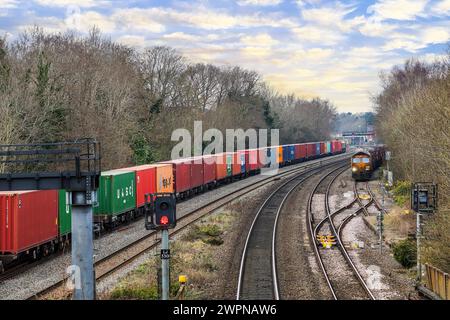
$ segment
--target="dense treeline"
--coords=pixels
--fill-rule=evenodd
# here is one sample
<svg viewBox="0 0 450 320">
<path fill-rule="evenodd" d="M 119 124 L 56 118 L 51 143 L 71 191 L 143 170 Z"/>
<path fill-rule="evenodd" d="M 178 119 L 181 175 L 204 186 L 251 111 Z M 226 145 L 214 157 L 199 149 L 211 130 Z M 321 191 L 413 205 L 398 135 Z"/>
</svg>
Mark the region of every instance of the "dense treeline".
<svg viewBox="0 0 450 320">
<path fill-rule="evenodd" d="M 432 63 L 425 63 L 415 60 L 408 60 L 403 67 L 394 67 L 389 74 L 382 75 L 383 91 L 375 98 L 375 102 L 377 114 L 376 121 L 377 130 L 384 141 L 393 152 L 393 169 L 397 179 L 412 181 L 433 181 L 439 183 L 439 211 L 436 216 L 428 220 L 425 226 L 426 244 L 424 262 L 430 262 L 437 267 L 450 271 L 450 195 L 450 53 L 446 59 Z"/>
<path fill-rule="evenodd" d="M 166 47 L 153 47 L 140 52 L 102 37 L 98 30 L 92 30 L 88 37 L 80 37 L 72 33 L 56 34 L 45 34 L 38 27 L 22 34 L 14 41 L 0 40 L 0 144 L 58 141 L 88 136 L 97 138 L 102 144 L 104 168 L 143 163 L 169 158 L 171 149 L 175 142 L 170 141 L 172 131 L 177 128 L 186 128 L 192 130 L 194 120 L 203 120 L 203 130 L 214 127 L 223 130 L 227 128 L 280 128 L 281 143 L 316 140 L 328 138 L 331 125 L 336 113 L 334 107 L 327 101 L 316 99 L 310 101 L 298 99 L 293 96 L 282 96 L 271 90 L 258 73 L 235 66 L 226 67 L 200 63 L 192 63 L 173 49 Z"/>
</svg>

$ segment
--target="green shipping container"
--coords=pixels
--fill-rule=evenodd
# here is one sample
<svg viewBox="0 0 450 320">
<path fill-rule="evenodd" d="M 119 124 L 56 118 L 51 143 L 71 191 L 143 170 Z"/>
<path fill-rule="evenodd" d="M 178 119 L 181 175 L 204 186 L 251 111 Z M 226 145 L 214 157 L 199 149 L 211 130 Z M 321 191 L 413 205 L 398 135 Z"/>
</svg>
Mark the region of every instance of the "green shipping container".
<svg viewBox="0 0 450 320">
<path fill-rule="evenodd" d="M 227 176 L 232 176 L 232 169 L 233 159 L 233 155 L 231 154 L 227 154 L 226 157 L 226 164 L 227 172 Z"/>
<path fill-rule="evenodd" d="M 69 198 L 69 193 L 68 193 L 64 190 L 59 190 L 59 213 L 58 217 L 59 235 L 65 235 L 71 232 L 71 208 Z"/>
<path fill-rule="evenodd" d="M 97 198 L 98 204 L 94 208 L 94 215 L 99 216 L 115 216 L 131 210 L 135 208 L 136 201 L 135 182 L 135 171 L 124 171 L 114 170 L 112 171 L 102 172 L 100 179 L 100 184 L 97 193 Z"/>
</svg>

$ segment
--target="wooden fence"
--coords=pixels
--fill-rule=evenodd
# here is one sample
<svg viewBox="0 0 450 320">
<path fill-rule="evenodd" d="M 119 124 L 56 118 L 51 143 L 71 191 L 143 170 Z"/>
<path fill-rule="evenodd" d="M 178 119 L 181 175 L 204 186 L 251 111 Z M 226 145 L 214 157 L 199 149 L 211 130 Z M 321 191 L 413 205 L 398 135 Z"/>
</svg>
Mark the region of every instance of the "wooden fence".
<svg viewBox="0 0 450 320">
<path fill-rule="evenodd" d="M 430 265 L 426 264 L 427 287 L 440 297 L 445 300 L 450 300 L 450 281 L 449 274 L 442 271 Z"/>
</svg>

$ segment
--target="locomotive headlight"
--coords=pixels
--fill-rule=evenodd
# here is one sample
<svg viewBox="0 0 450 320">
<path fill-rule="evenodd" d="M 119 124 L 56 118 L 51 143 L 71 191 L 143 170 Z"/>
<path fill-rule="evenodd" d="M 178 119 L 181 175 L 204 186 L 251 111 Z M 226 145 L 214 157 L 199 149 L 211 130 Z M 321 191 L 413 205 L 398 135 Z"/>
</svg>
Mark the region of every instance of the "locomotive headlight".
<svg viewBox="0 0 450 320">
<path fill-rule="evenodd" d="M 370 170 L 370 166 L 367 166 L 366 169 L 366 171 L 369 171 Z"/>
<path fill-rule="evenodd" d="M 352 171 L 355 172 L 358 170 L 357 167 L 352 167 Z"/>
</svg>

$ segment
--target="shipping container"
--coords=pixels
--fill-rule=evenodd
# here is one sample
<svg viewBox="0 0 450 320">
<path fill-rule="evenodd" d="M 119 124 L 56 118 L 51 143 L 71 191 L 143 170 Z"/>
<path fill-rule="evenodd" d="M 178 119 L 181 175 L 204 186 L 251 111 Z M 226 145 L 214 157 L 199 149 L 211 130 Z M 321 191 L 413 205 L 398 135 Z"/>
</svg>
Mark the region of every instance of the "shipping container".
<svg viewBox="0 0 450 320">
<path fill-rule="evenodd" d="M 261 164 L 259 160 L 259 154 L 258 149 L 251 149 L 247 150 L 247 164 L 249 169 L 247 169 L 251 172 L 255 171 L 261 168 Z"/>
<path fill-rule="evenodd" d="M 168 161 L 157 163 L 160 164 L 168 164 L 172 166 L 173 178 L 174 189 L 176 193 L 180 194 L 190 190 L 193 188 L 191 181 L 192 161 L 191 159 L 178 159 L 176 160 Z"/>
<path fill-rule="evenodd" d="M 326 154 L 326 143 L 324 142 L 319 142 L 320 146 L 320 155 L 322 155 Z"/>
<path fill-rule="evenodd" d="M 99 188 L 97 192 L 98 196 L 97 195 L 98 202 L 97 206 L 94 206 L 94 214 L 96 217 L 95 221 L 99 222 L 106 220 L 110 222 L 115 220 L 114 217 L 135 209 L 136 205 L 135 178 L 135 171 L 126 171 L 118 169 L 120 170 L 114 170 L 101 173 Z"/>
<path fill-rule="evenodd" d="M 206 155 L 202 157 L 203 159 L 203 183 L 204 185 L 213 184 L 216 180 L 216 165 L 215 161 L 216 159 L 217 158 L 212 155 Z"/>
<path fill-rule="evenodd" d="M 226 155 L 225 153 L 221 153 L 219 154 L 213 155 L 216 168 L 215 173 L 216 171 L 216 181 L 220 181 L 226 179 L 229 175 L 227 169 Z"/>
<path fill-rule="evenodd" d="M 135 172 L 135 181 L 136 201 L 136 205 L 135 203 L 136 208 L 141 208 L 145 206 L 145 194 L 152 194 L 156 193 L 156 169 L 154 165 L 142 165 L 140 166 L 131 167 L 127 168 L 119 169 L 117 170 L 124 171 L 131 171 Z"/>
<path fill-rule="evenodd" d="M 240 176 L 241 174 L 241 165 L 240 161 L 239 156 L 236 152 L 231 152 L 226 154 L 229 156 L 230 154 L 232 158 L 232 175 L 235 176 Z M 228 163 L 228 159 L 227 157 L 227 161 Z"/>
<path fill-rule="evenodd" d="M 266 148 L 258 148 L 258 159 L 259 167 L 261 168 L 268 167 L 270 164 L 270 159 L 268 155 L 268 149 Z"/>
<path fill-rule="evenodd" d="M 156 189 L 157 193 L 173 193 L 175 192 L 174 181 L 174 177 L 172 164 L 155 164 L 156 172 Z"/>
<path fill-rule="evenodd" d="M 286 155 L 283 156 L 285 162 L 293 162 L 295 159 L 295 145 L 291 144 L 286 146 Z"/>
<path fill-rule="evenodd" d="M 66 190 L 58 190 L 58 209 L 59 207 L 58 217 L 59 235 L 61 236 L 69 234 L 71 231 L 71 211 L 70 198 L 69 200 L 70 193 L 65 191 Z"/>
<path fill-rule="evenodd" d="M 316 149 L 316 154 L 318 157 L 321 153 L 321 151 L 320 147 L 321 143 L 319 142 L 317 143 L 315 143 Z"/>
<path fill-rule="evenodd" d="M 199 157 L 195 158 L 190 158 L 191 161 L 192 159 L 191 174 L 191 188 L 198 188 L 202 186 L 203 186 L 204 176 L 203 158 Z"/>
<path fill-rule="evenodd" d="M 327 154 L 331 154 L 332 153 L 331 142 L 329 141 L 327 142 L 326 143 L 326 152 Z"/>
<path fill-rule="evenodd" d="M 283 148 L 282 146 L 278 146 L 277 148 L 276 146 L 277 154 L 277 162 L 280 166 L 281 163 L 282 165 L 284 161 L 283 154 Z"/>
<path fill-rule="evenodd" d="M 298 144 L 296 145 L 295 146 L 295 159 L 298 161 L 304 161 L 306 157 L 307 151 L 307 145 L 305 144 Z"/>
<path fill-rule="evenodd" d="M 226 152 L 228 153 L 225 154 L 226 158 L 226 162 L 227 174 L 229 177 L 233 176 L 233 171 L 234 157 L 233 153 Z"/>
<path fill-rule="evenodd" d="M 248 158 L 248 153 L 246 153 L 246 150 L 240 150 L 236 152 L 237 154 L 237 158 L 240 165 L 241 174 L 244 174 L 249 171 L 249 167 L 247 166 Z"/>
<path fill-rule="evenodd" d="M 316 144 L 312 143 L 308 143 L 307 146 L 307 159 L 316 157 L 317 153 Z"/>
<path fill-rule="evenodd" d="M 58 238 L 58 190 L 43 191 L 0 192 L 0 254 L 9 254 L 16 255 L 25 251 L 53 241 Z"/>
</svg>

